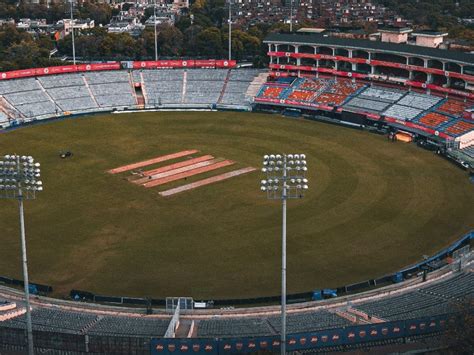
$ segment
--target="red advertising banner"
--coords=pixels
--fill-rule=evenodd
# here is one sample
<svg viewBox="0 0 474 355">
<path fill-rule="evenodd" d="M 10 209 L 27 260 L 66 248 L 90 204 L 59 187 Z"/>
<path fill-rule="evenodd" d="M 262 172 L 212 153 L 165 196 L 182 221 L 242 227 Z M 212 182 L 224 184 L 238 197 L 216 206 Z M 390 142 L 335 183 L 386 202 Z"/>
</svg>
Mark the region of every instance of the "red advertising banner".
<svg viewBox="0 0 474 355">
<path fill-rule="evenodd" d="M 217 60 L 216 63 L 216 68 L 232 68 L 236 67 L 236 61 L 234 60 Z"/>
<path fill-rule="evenodd" d="M 234 60 L 219 60 L 210 59 L 206 60 L 170 60 L 148 61 L 137 61 L 133 62 L 133 69 L 145 69 L 168 68 L 229 68 L 235 68 L 238 63 Z"/>
<path fill-rule="evenodd" d="M 215 60 L 211 59 L 207 60 L 195 60 L 195 67 L 198 68 L 215 68 L 216 62 Z"/>
<path fill-rule="evenodd" d="M 90 71 L 118 70 L 121 68 L 121 67 L 119 62 L 113 62 L 111 63 L 85 64 L 75 65 L 60 66 L 41 68 L 36 68 L 13 71 L 8 72 L 0 73 L 0 80 L 13 79 L 24 78 L 38 76 L 51 75 L 67 73 Z"/>
</svg>

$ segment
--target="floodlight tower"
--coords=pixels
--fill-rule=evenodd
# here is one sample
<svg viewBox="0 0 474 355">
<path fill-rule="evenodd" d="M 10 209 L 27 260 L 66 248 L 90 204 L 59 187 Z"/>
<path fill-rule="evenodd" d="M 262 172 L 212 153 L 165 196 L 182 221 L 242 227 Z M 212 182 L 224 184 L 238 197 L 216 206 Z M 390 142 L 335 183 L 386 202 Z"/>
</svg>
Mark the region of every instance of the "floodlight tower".
<svg viewBox="0 0 474 355">
<path fill-rule="evenodd" d="M 30 200 L 35 199 L 37 191 L 43 191 L 42 182 L 39 180 L 40 176 L 40 163 L 35 162 L 32 156 L 5 155 L 4 160 L 0 160 L 0 198 L 11 199 L 17 199 L 19 203 L 20 237 L 21 237 L 22 257 L 23 272 L 26 307 L 28 354 L 33 355 L 34 352 L 32 326 L 29 297 L 29 288 L 26 247 L 23 200 Z"/>
<path fill-rule="evenodd" d="M 266 175 L 265 179 L 261 180 L 261 190 L 267 193 L 267 199 L 281 199 L 283 208 L 282 225 L 282 257 L 281 310 L 281 354 L 286 354 L 286 231 L 287 199 L 303 198 L 303 192 L 308 189 L 308 179 L 306 178 L 307 164 L 305 154 L 272 154 L 263 156 L 263 165 L 262 172 Z"/>
<path fill-rule="evenodd" d="M 232 58 L 232 47 L 231 49 L 232 43 L 232 9 L 231 4 L 232 6 L 232 0 L 229 0 L 229 5 L 228 24 L 228 33 L 229 37 L 228 44 L 228 60 L 230 61 Z"/>
<path fill-rule="evenodd" d="M 72 42 L 73 60 L 73 64 L 76 65 L 75 45 L 75 40 L 74 27 L 73 8 L 73 1 L 75 0 L 70 0 L 70 12 L 71 10 L 70 18 L 71 24 L 72 38 Z"/>
<path fill-rule="evenodd" d="M 156 0 L 154 0 L 154 45 L 155 57 L 155 61 L 159 60 L 158 59 L 157 39 L 157 25 L 156 8 Z"/>
<path fill-rule="evenodd" d="M 290 0 L 290 32 L 292 32 L 293 28 L 293 0 Z"/>
</svg>

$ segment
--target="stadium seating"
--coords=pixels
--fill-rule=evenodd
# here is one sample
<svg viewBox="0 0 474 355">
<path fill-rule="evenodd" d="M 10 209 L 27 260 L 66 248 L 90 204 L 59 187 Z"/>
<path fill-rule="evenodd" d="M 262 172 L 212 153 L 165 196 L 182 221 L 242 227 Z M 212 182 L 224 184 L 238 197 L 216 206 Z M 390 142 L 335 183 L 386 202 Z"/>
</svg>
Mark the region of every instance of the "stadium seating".
<svg viewBox="0 0 474 355">
<path fill-rule="evenodd" d="M 407 106 L 399 105 L 400 104 L 396 104 L 391 106 L 386 110 L 382 113 L 388 117 L 392 117 L 401 120 L 405 121 L 412 120 L 422 113 L 424 111 L 419 109 Z"/>
<path fill-rule="evenodd" d="M 187 80 L 190 81 L 200 81 L 204 79 L 207 81 L 214 81 L 223 82 L 226 78 L 228 73 L 228 69 L 216 69 L 212 70 L 204 69 L 195 69 L 191 70 L 187 70 Z"/>
<path fill-rule="evenodd" d="M 469 122 L 462 120 L 458 120 L 453 124 L 448 127 L 444 130 L 447 134 L 449 134 L 453 136 L 458 136 L 463 134 L 469 131 L 474 130 L 474 123 Z"/>
<path fill-rule="evenodd" d="M 470 106 L 470 105 L 462 101 L 451 99 L 449 99 L 441 105 L 437 110 L 437 111 L 455 115 L 460 115 L 464 110 Z"/>
<path fill-rule="evenodd" d="M 288 97 L 288 99 L 302 101 L 311 101 L 311 99 L 314 95 L 314 92 L 308 91 L 294 90 Z"/>
<path fill-rule="evenodd" d="M 398 100 L 403 97 L 404 93 L 400 91 L 394 89 L 390 89 L 374 87 L 369 87 L 360 94 L 360 96 L 370 98 L 377 101 L 392 102 L 392 103 L 397 101 Z"/>
<path fill-rule="evenodd" d="M 305 90 L 309 90 L 318 91 L 322 89 L 327 85 L 327 81 L 322 79 L 306 79 L 299 87 L 300 89 Z"/>
<path fill-rule="evenodd" d="M 75 86 L 65 87 L 56 87 L 47 89 L 47 93 L 50 95 L 53 100 L 59 100 L 75 98 L 89 97 L 90 99 L 90 94 L 87 88 L 84 83 Z"/>
<path fill-rule="evenodd" d="M 52 308 L 35 308 L 31 313 L 33 329 L 35 330 L 52 331 L 58 331 L 66 333 L 79 333 L 84 329 L 96 321 L 98 316 L 96 314 L 84 312 L 75 312 L 59 310 Z M 0 327 L 10 327 L 24 329 L 26 321 L 26 313 L 17 317 L 0 323 Z"/>
<path fill-rule="evenodd" d="M 419 109 L 422 110 L 426 110 L 432 107 L 440 101 L 442 100 L 440 97 L 429 95 L 410 92 L 398 101 L 397 104 Z"/>
<path fill-rule="evenodd" d="M 464 148 L 461 150 L 463 153 L 474 159 L 474 145 L 471 145 L 471 146 Z"/>
<path fill-rule="evenodd" d="M 329 93 L 323 93 L 317 97 L 314 101 L 321 104 L 330 105 L 334 105 L 334 106 L 342 104 L 346 98 L 346 96 L 342 95 L 335 94 Z"/>
<path fill-rule="evenodd" d="M 386 109 L 390 104 L 386 102 L 382 101 L 376 101 L 364 98 L 361 96 L 357 96 L 348 101 L 344 106 L 345 108 L 350 109 L 354 109 L 358 110 L 360 109 L 366 112 L 372 112 L 379 113 Z"/>
<path fill-rule="evenodd" d="M 385 298 L 356 305 L 354 308 L 361 310 L 370 315 L 380 317 L 387 320 L 399 320 L 445 314 L 456 310 L 456 301 L 473 295 L 474 291 L 474 273 L 470 272 L 461 272 L 452 277 L 424 288 L 420 287 L 417 291 L 412 291 L 395 296 Z"/>
<path fill-rule="evenodd" d="M 263 92 L 262 97 L 267 98 L 279 98 L 280 94 L 282 93 L 283 89 L 282 87 L 265 87 Z"/>
<path fill-rule="evenodd" d="M 435 112 L 429 112 L 418 120 L 418 122 L 428 127 L 435 128 L 436 128 L 445 123 L 449 122 L 452 118 L 449 117 Z"/>
<path fill-rule="evenodd" d="M 216 318 L 212 319 L 201 320 L 198 325 L 197 336 L 200 337 L 213 337 L 215 336 L 224 337 L 259 336 L 270 335 L 274 334 L 266 318 Z"/>
<path fill-rule="evenodd" d="M 424 316 L 429 316 L 448 313 L 451 308 L 448 302 L 443 301 L 436 297 L 415 291 L 395 296 L 365 303 L 359 304 L 353 307 L 366 313 L 370 316 L 375 316 L 387 320 L 396 320 L 409 319 Z"/>
<path fill-rule="evenodd" d="M 137 336 L 153 336 L 158 337 L 164 335 L 168 327 L 171 317 L 163 319 L 164 318 L 130 317 L 100 316 L 99 320 L 87 329 L 87 334 L 92 334 L 123 335 L 128 336 L 132 335 Z"/>
<path fill-rule="evenodd" d="M 0 94 L 12 93 L 19 92 L 39 90 L 40 87 L 36 79 L 32 78 L 22 79 L 12 80 L 0 81 Z"/>
<path fill-rule="evenodd" d="M 41 84 L 45 89 L 49 89 L 63 87 L 80 86 L 84 86 L 83 74 L 68 74 L 66 75 L 58 75 L 50 76 L 38 77 L 38 79 Z"/>
<path fill-rule="evenodd" d="M 88 97 L 84 97 L 72 98 L 68 99 L 56 100 L 56 102 L 61 109 L 66 112 L 66 111 L 73 112 L 80 111 L 93 110 L 99 108 L 96 102 L 89 96 Z"/>
<path fill-rule="evenodd" d="M 129 82 L 128 72 L 124 71 L 102 71 L 98 72 L 88 72 L 83 74 L 89 84 L 93 85 L 94 84 L 106 84 L 124 82 Z"/>
<path fill-rule="evenodd" d="M 317 331 L 317 330 L 326 329 L 337 328 L 355 324 L 348 320 L 337 315 L 324 310 L 311 313 L 288 314 L 287 319 L 287 329 L 288 333 L 295 333 Z M 277 330 L 281 328 L 281 317 L 275 317 L 267 318 L 272 327 Z"/>
<path fill-rule="evenodd" d="M 437 283 L 428 287 L 419 290 L 420 293 L 431 295 L 440 298 L 449 300 L 453 300 L 462 299 L 470 295 L 474 295 L 474 273 L 470 272 L 462 272 L 444 282 Z"/>
</svg>

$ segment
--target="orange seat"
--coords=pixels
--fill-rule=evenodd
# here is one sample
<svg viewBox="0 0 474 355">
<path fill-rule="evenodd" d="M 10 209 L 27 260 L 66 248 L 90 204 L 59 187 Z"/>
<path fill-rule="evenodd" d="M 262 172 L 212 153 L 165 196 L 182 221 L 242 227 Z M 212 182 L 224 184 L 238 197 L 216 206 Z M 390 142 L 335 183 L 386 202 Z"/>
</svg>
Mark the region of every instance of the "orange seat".
<svg viewBox="0 0 474 355">
<path fill-rule="evenodd" d="M 429 127 L 433 127 L 434 128 L 439 126 L 444 123 L 449 121 L 449 117 L 434 112 L 430 112 L 424 116 L 419 120 L 419 122 Z"/>
</svg>

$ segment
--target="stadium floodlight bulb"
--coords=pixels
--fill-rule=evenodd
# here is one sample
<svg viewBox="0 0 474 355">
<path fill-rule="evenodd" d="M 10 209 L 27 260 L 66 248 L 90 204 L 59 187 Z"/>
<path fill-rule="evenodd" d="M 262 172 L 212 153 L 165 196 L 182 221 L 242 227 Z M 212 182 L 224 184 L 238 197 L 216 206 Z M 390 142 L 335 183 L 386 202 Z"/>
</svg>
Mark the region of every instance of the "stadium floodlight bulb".
<svg viewBox="0 0 474 355">
<path fill-rule="evenodd" d="M 264 155 L 264 160 L 268 160 L 269 159 L 269 155 Z"/>
<path fill-rule="evenodd" d="M 268 190 L 267 189 L 267 187 L 265 186 L 261 186 L 261 190 L 264 191 Z"/>
</svg>

